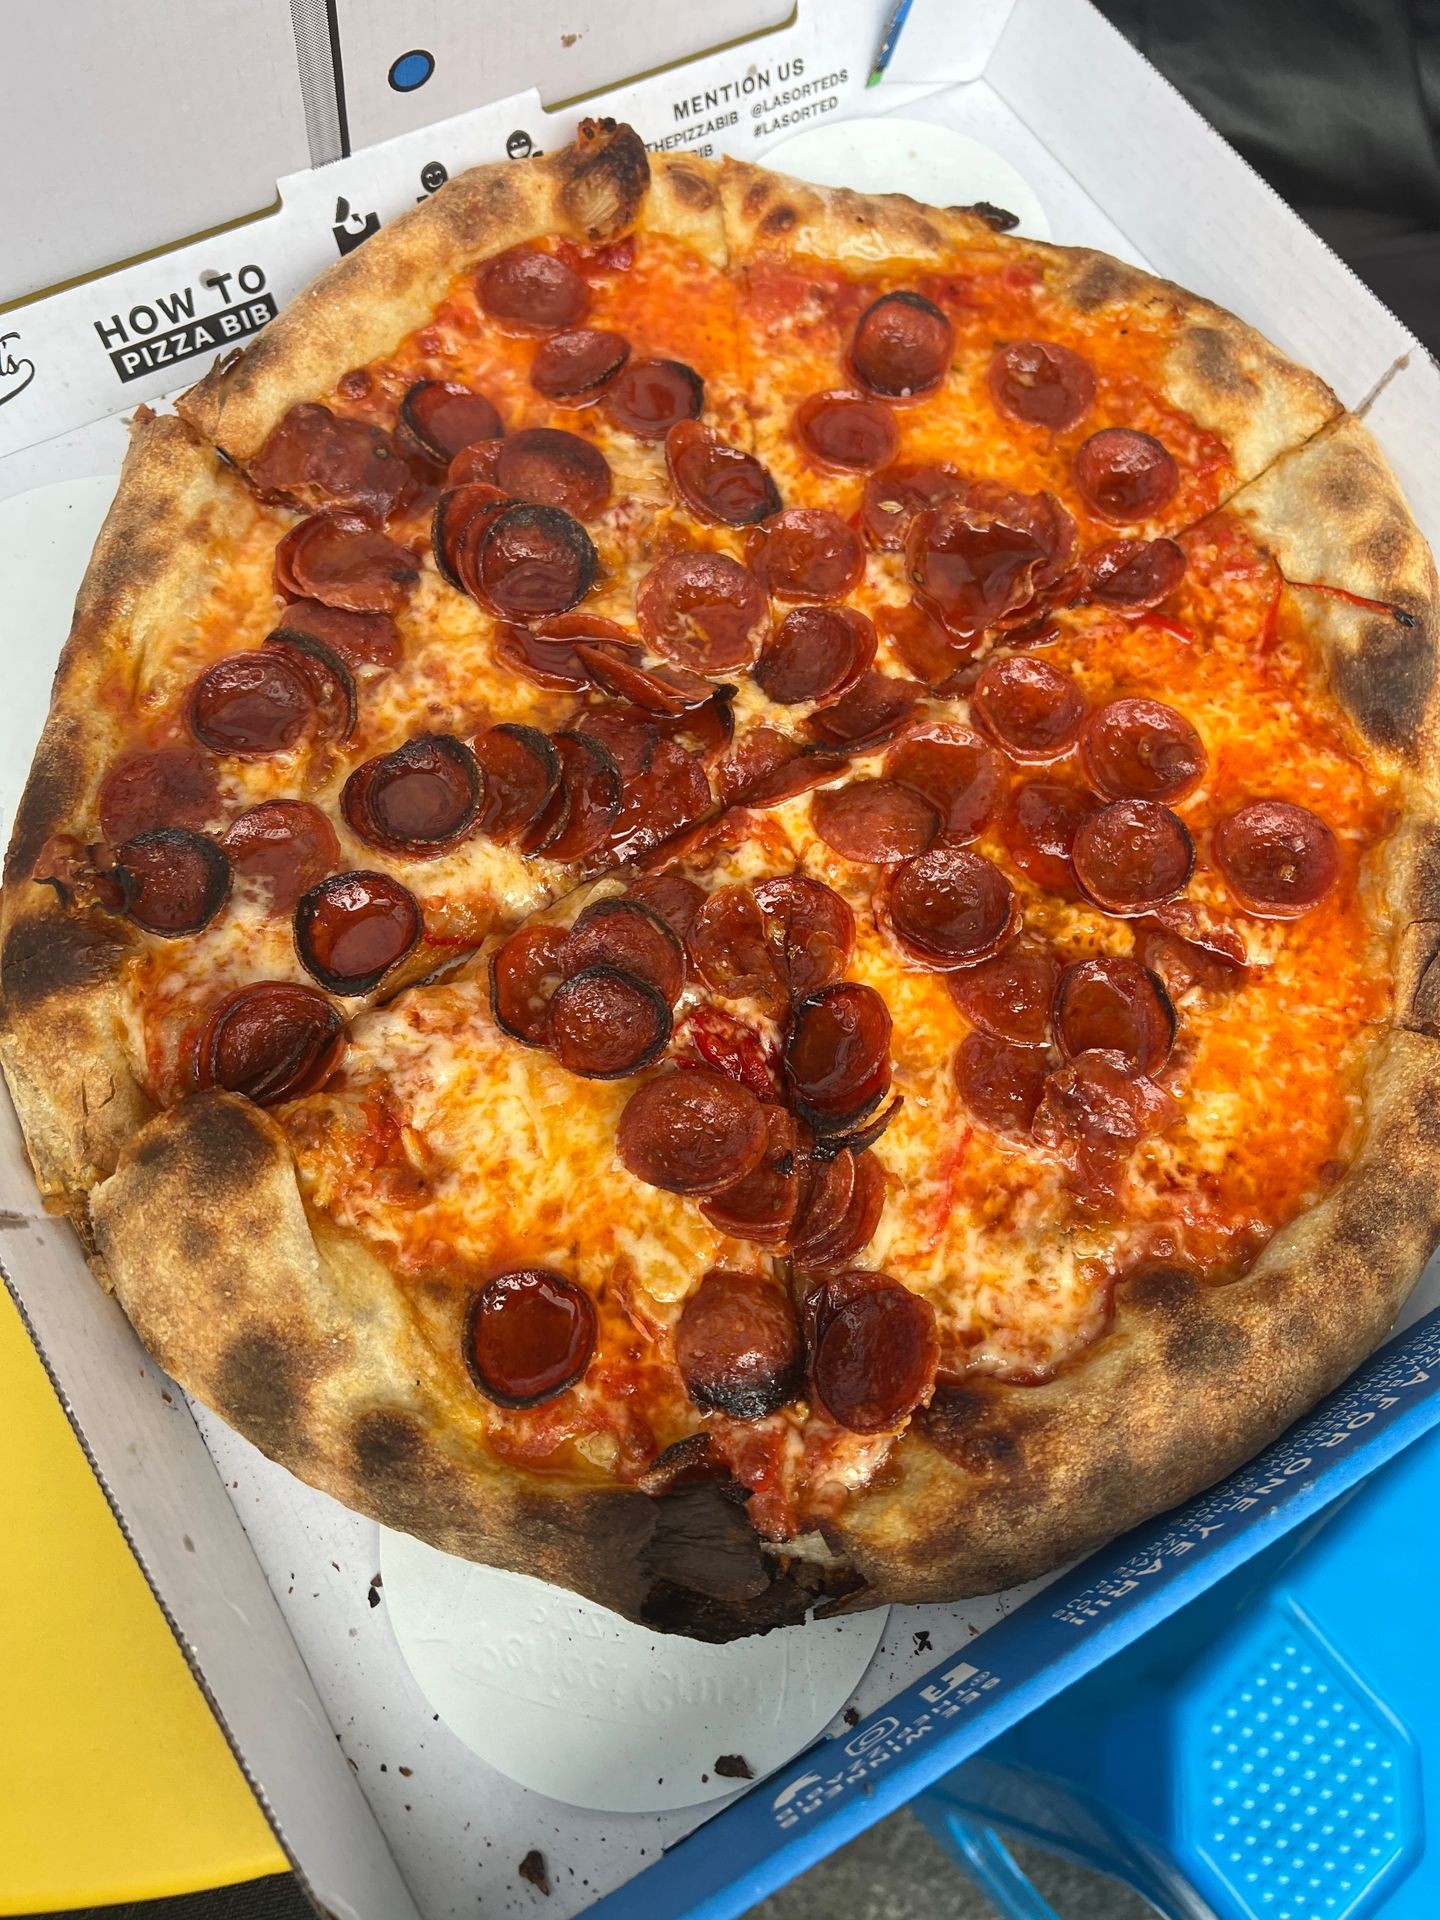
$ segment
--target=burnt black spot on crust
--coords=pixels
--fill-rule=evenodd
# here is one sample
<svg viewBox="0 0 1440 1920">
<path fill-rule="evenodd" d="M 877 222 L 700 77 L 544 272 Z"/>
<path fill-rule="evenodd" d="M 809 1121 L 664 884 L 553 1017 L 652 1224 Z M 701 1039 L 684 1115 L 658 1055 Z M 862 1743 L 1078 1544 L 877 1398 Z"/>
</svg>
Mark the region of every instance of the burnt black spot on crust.
<svg viewBox="0 0 1440 1920">
<path fill-rule="evenodd" d="M 1332 657 L 1332 676 L 1337 693 L 1364 737 L 1375 746 L 1413 760 L 1420 749 L 1423 723 L 1434 686 L 1436 665 L 1431 637 L 1422 626 L 1408 628 L 1388 615 L 1366 618 L 1357 648 Z"/>
<path fill-rule="evenodd" d="M 932 1444 L 958 1466 L 978 1478 L 1004 1480 L 1017 1476 L 1023 1464 L 1022 1421 L 1016 1417 L 1020 1403 L 1014 1399 L 1003 1406 L 995 1389 L 979 1386 L 941 1387 L 920 1418 L 920 1427 Z"/>
<path fill-rule="evenodd" d="M 558 193 L 563 210 L 588 239 L 596 243 L 614 239 L 632 229 L 641 211 L 649 187 L 649 164 L 644 145 L 633 129 L 608 119 L 582 122 L 575 146 L 560 157 L 565 177 Z"/>
<path fill-rule="evenodd" d="M 429 1450 L 426 1436 L 414 1420 L 399 1410 L 382 1408 L 366 1411 L 356 1420 L 351 1443 L 357 1470 L 362 1484 L 378 1488 L 413 1489 L 419 1467 Z"/>
<path fill-rule="evenodd" d="M 7 1006 L 15 1014 L 35 1009 L 52 998 L 109 984 L 114 979 L 126 938 L 112 925 L 97 918 L 51 914 L 20 918 L 7 929 L 0 961 L 0 977 Z"/>
<path fill-rule="evenodd" d="M 277 1329 L 262 1326 L 247 1328 L 238 1334 L 218 1360 L 214 1393 L 220 1407 L 264 1452 L 292 1456 L 305 1430 L 305 1384 L 303 1364 L 294 1347 Z"/>
<path fill-rule="evenodd" d="M 760 223 L 759 231 L 768 236 L 781 236 L 790 231 L 798 224 L 800 216 L 796 208 L 788 202 L 782 200 L 769 208 Z"/>
<path fill-rule="evenodd" d="M 1127 1278 L 1120 1292 L 1126 1308 L 1166 1320 L 1178 1321 L 1190 1310 L 1199 1293 L 1199 1285 L 1193 1273 L 1181 1266 L 1162 1263 L 1155 1263 L 1141 1268 Z"/>
</svg>

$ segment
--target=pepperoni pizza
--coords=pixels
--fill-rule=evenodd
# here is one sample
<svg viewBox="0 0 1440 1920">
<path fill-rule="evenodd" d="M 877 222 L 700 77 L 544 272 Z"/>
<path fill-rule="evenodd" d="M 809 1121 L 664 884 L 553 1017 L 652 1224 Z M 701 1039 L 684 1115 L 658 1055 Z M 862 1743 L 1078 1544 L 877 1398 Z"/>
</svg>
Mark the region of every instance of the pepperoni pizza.
<svg viewBox="0 0 1440 1920">
<path fill-rule="evenodd" d="M 69 1215 L 148 1347 L 182 1383 L 304 1480 L 446 1549 L 559 1581 L 653 1626 L 721 1639 L 829 1609 L 956 1597 L 1041 1573 L 1233 1468 L 1344 1375 L 1384 1333 L 1438 1235 L 1436 585 L 1430 558 L 1372 438 L 1323 385 L 1226 312 L 1111 259 L 1015 238 L 1004 215 L 813 189 L 738 163 L 648 156 L 631 130 L 603 122 L 553 157 L 476 169 L 368 241 L 160 419 L 144 414 L 85 583 L 9 855 L 3 905 L 3 1058 L 44 1195 Z"/>
</svg>

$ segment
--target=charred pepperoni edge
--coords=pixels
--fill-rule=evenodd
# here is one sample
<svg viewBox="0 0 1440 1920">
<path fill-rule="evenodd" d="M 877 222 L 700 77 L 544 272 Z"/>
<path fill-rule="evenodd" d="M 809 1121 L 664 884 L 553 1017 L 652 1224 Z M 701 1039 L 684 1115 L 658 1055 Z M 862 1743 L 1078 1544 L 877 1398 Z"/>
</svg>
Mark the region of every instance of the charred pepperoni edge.
<svg viewBox="0 0 1440 1920">
<path fill-rule="evenodd" d="M 878 993 L 860 983 L 841 980 L 808 995 L 794 1007 L 786 1032 L 782 1052 L 782 1071 L 791 1096 L 791 1104 L 817 1135 L 847 1134 L 878 1107 L 890 1088 L 892 1073 L 890 1046 L 892 1023 L 888 1008 Z M 869 1035 L 869 1050 L 875 1057 L 866 1074 L 855 1084 L 849 1105 L 816 1105 L 805 1093 L 797 1077 L 793 1060 L 804 1021 L 841 996 L 866 1008 L 866 1016 L 883 1022 L 883 1044 L 877 1046 L 878 1032 Z"/>
<path fill-rule="evenodd" d="M 647 711 L 674 718 L 704 704 L 717 695 L 732 697 L 739 691 L 734 685 L 718 686 L 683 667 L 646 668 L 641 662 L 638 649 L 611 647 L 602 642 L 591 643 L 578 638 L 574 643 L 574 653 L 587 671 L 593 685 Z"/>
<path fill-rule="evenodd" d="M 881 295 L 866 308 L 857 321 L 847 357 L 849 365 L 861 387 L 870 393 L 877 393 L 888 399 L 907 399 L 929 393 L 942 382 L 954 356 L 954 328 L 941 309 L 924 296 L 909 290 L 901 289 Z M 867 377 L 856 355 L 866 324 L 883 308 L 890 305 L 900 305 L 941 324 L 949 338 L 945 361 L 937 372 L 911 385 L 889 387 L 879 384 Z"/>
<path fill-rule="evenodd" d="M 552 738 L 561 762 L 561 778 L 551 803 L 536 817 L 519 844 L 521 852 L 529 856 L 544 853 L 550 858 L 565 861 L 581 859 L 602 846 L 619 813 L 623 797 L 623 777 L 611 750 L 596 736 L 578 729 L 558 731 Z M 575 782 L 570 779 L 571 754 L 589 759 L 588 772 L 601 777 L 612 798 L 603 804 L 609 813 L 603 829 L 592 828 L 584 834 L 578 851 L 564 846 L 566 835 L 576 831 Z M 572 763 L 579 769 L 579 757 Z"/>
<path fill-rule="evenodd" d="M 454 382 L 429 380 L 414 382 L 408 389 L 399 404 L 398 418 L 406 433 L 421 452 L 437 464 L 444 466 L 465 446 L 481 440 L 498 439 L 505 432 L 498 411 L 484 394 Z M 462 398 L 482 402 L 494 417 L 494 426 L 489 432 L 472 434 L 462 447 L 450 450 L 434 439 L 418 418 L 416 408 L 419 396 L 439 388 L 452 398 Z"/>
<path fill-rule="evenodd" d="M 715 430 L 694 419 L 678 421 L 665 434 L 666 467 L 672 484 L 684 505 L 698 518 L 711 523 L 735 527 L 750 526 L 780 511 L 781 499 L 771 474 L 756 456 L 721 440 Z M 743 468 L 755 496 L 740 516 L 722 510 L 708 489 L 713 470 L 729 465 L 737 476 Z"/>
<path fill-rule="evenodd" d="M 545 397 L 557 401 L 593 399 L 624 367 L 632 351 L 627 338 L 608 329 L 575 328 L 552 335 L 538 346 L 530 367 L 530 384 Z M 574 343 L 585 339 L 589 358 L 586 362 Z M 579 364 L 578 368 L 558 365 L 566 354 Z M 597 342 L 615 343 L 597 347 Z"/>
<path fill-rule="evenodd" d="M 586 935 L 594 953 L 586 951 L 581 965 L 607 964 L 646 981 L 673 1007 L 683 991 L 686 978 L 686 949 L 680 937 L 657 912 L 630 894 L 592 901 L 578 916 L 570 931 L 566 957 L 567 968 L 574 963 L 575 951 L 583 946 L 578 936 Z M 641 969 L 633 945 L 619 929 L 637 923 L 645 929 L 651 949 L 659 955 L 658 978 Z M 608 939 L 603 929 L 608 926 L 615 937 Z"/>
<path fill-rule="evenodd" d="M 474 587 L 465 589 L 499 619 L 514 620 L 518 614 L 497 605 L 492 595 L 501 581 L 487 587 L 483 577 L 486 553 L 508 531 L 523 525 L 539 526 L 563 548 L 574 565 L 576 585 L 571 597 L 560 606 L 533 613 L 536 618 L 552 617 L 576 605 L 593 586 L 599 570 L 598 554 L 580 521 L 562 509 L 534 502 L 515 502 L 487 520 L 476 544 Z"/>
<path fill-rule="evenodd" d="M 886 1193 L 886 1178 L 881 1164 L 862 1147 L 837 1147 L 829 1161 L 816 1159 L 820 1177 L 810 1179 L 790 1251 L 793 1264 L 802 1271 L 812 1272 L 851 1260 L 871 1241 L 882 1217 Z M 843 1199 L 827 1177 L 849 1162 L 849 1176 L 841 1182 Z"/>
<path fill-rule="evenodd" d="M 593 1302 L 576 1284 L 550 1269 L 516 1270 L 496 1277 L 474 1295 L 466 1314 L 463 1348 L 467 1369 L 478 1391 L 496 1404 L 513 1409 L 523 1409 L 544 1403 L 573 1387 L 583 1376 L 592 1360 L 597 1339 L 597 1322 Z M 476 1348 L 478 1325 L 487 1294 L 507 1281 L 541 1275 L 547 1284 L 582 1303 L 580 1321 L 585 1330 L 574 1369 L 563 1381 L 536 1394 L 517 1396 L 486 1380 L 480 1369 Z"/>
<path fill-rule="evenodd" d="M 803 1355 L 801 1338 L 788 1295 L 778 1283 L 758 1274 L 712 1267 L 682 1308 L 674 1333 L 675 1358 L 689 1399 L 702 1409 L 745 1420 L 765 1418 L 779 1411 L 794 1397 L 801 1383 Z M 711 1355 L 709 1372 L 700 1354 L 682 1356 L 682 1349 L 690 1345 L 684 1331 L 688 1314 L 693 1327 L 695 1312 L 703 1312 L 723 1333 L 751 1336 L 752 1360 L 758 1363 L 744 1375 L 729 1369 L 730 1356 L 719 1362 Z M 763 1334 L 779 1333 L 784 1343 L 780 1351 L 753 1352 L 756 1305 L 765 1320 Z M 740 1296 L 727 1311 L 712 1298 L 724 1288 Z M 771 1315 L 760 1302 L 770 1295 Z M 708 1288 L 712 1299 L 701 1301 Z"/>
<path fill-rule="evenodd" d="M 472 750 L 455 736 L 437 733 L 416 735 L 391 752 L 374 758 L 355 769 L 345 782 L 340 801 L 342 814 L 353 832 L 366 843 L 389 853 L 428 857 L 444 853 L 460 843 L 474 827 L 481 811 L 482 780 L 479 765 Z M 372 786 L 383 774 L 422 770 L 427 755 L 438 754 L 458 772 L 467 798 L 455 824 L 439 835 L 398 837 L 387 832 L 373 814 L 370 797 Z"/>
<path fill-rule="evenodd" d="M 598 962 L 569 975 L 558 983 L 550 1000 L 550 1048 L 561 1065 L 579 1077 L 601 1080 L 628 1078 L 656 1062 L 664 1052 L 672 1035 L 672 1017 L 669 1001 L 652 983 L 623 967 Z M 556 1024 L 569 1000 L 585 993 L 589 988 L 602 985 L 606 988 L 621 986 L 634 995 L 650 1018 L 650 1033 L 639 1050 L 619 1065 L 599 1067 L 587 1066 L 563 1055 L 557 1042 Z"/>
<path fill-rule="evenodd" d="M 491 837 L 507 838 L 522 831 L 540 816 L 555 794 L 561 779 L 560 757 L 551 739 L 539 729 L 522 723 L 499 722 L 477 737 L 475 753 L 481 776 L 481 802 L 477 818 L 479 830 Z M 500 781 L 487 770 L 478 748 L 479 742 L 493 734 L 499 734 L 518 742 L 522 748 L 532 755 L 544 772 L 545 786 L 541 800 L 525 818 L 506 822 L 498 828 L 490 805 L 493 789 L 499 789 Z"/>
<path fill-rule="evenodd" d="M 862 1270 L 841 1274 L 826 1282 L 807 1319 L 809 1362 L 808 1371 L 814 1398 L 838 1425 L 860 1433 L 882 1433 L 901 1425 L 925 1400 L 933 1388 L 938 1357 L 938 1344 L 932 1308 L 923 1297 L 886 1274 Z M 820 1377 L 826 1340 L 840 1318 L 864 1310 L 864 1301 L 876 1295 L 905 1296 L 908 1325 L 903 1331 L 906 1338 L 918 1337 L 922 1344 L 920 1354 L 907 1353 L 907 1375 L 915 1370 L 913 1362 L 919 1360 L 917 1389 L 888 1410 L 888 1418 L 858 1426 L 848 1419 L 826 1401 Z M 853 1280 L 862 1284 L 846 1285 Z"/>
<path fill-rule="evenodd" d="M 226 655 L 208 665 L 194 680 L 185 699 L 186 720 L 193 738 L 219 757 L 248 759 L 291 750 L 316 719 L 316 704 L 311 682 L 296 660 L 283 649 L 267 649 L 263 646 L 250 651 Z M 208 690 L 212 683 L 232 677 L 242 667 L 248 673 L 260 665 L 273 680 L 276 674 L 283 684 L 288 679 L 292 690 L 302 697 L 309 711 L 299 715 L 294 733 L 282 744 L 236 746 L 215 731 L 216 711 L 208 706 Z M 230 695 L 222 692 L 221 705 L 227 704 Z"/>
<path fill-rule="evenodd" d="M 344 722 L 336 737 L 347 742 L 352 736 L 358 721 L 358 690 L 353 671 L 334 649 L 317 637 L 282 625 L 267 635 L 262 645 L 300 656 L 295 663 L 316 694 L 317 709 L 321 707 L 323 696 L 319 689 L 321 681 L 328 679 L 337 691 Z"/>
<path fill-rule="evenodd" d="M 115 867 L 110 875 L 120 890 L 125 915 L 144 930 L 165 938 L 184 937 L 200 931 L 214 919 L 229 897 L 232 875 L 229 861 L 215 841 L 190 829 L 161 827 L 134 836 L 117 850 Z M 146 851 L 166 849 L 196 857 L 204 871 L 205 886 L 197 905 L 197 917 L 176 927 L 159 927 L 140 918 L 135 911 L 144 884 L 126 864 L 126 854 L 134 849 Z"/>
<path fill-rule="evenodd" d="M 211 1013 L 195 1047 L 195 1080 L 200 1091 L 219 1086 L 263 1106 L 299 1097 L 316 1090 L 336 1068 L 348 1044 L 347 1026 L 339 1010 L 317 989 L 299 983 L 264 981 L 240 988 L 224 997 Z M 220 1078 L 220 1056 L 226 1028 L 240 1012 L 252 1010 L 259 1003 L 275 1003 L 292 1011 L 299 1005 L 316 1016 L 310 1031 L 281 1059 L 271 1062 L 259 1079 L 251 1076 L 238 1085 Z"/>
<path fill-rule="evenodd" d="M 327 877 L 298 901 L 294 916 L 294 941 L 302 964 L 321 985 L 343 997 L 368 994 L 418 946 L 424 929 L 420 906 L 411 892 L 391 876 L 360 868 Z M 343 975 L 321 965 L 315 955 L 311 932 L 331 894 L 348 883 L 363 883 L 371 896 L 384 895 L 397 907 L 407 912 L 413 926 L 407 945 L 382 967 L 360 976 Z"/>
<path fill-rule="evenodd" d="M 511 504 L 501 490 L 484 482 L 468 482 L 442 492 L 436 500 L 431 519 L 431 547 L 437 569 L 448 584 L 460 592 L 468 592 L 452 558 L 452 548 L 456 550 L 472 519 L 485 512 L 497 514 Z M 461 498 L 471 486 L 478 491 L 483 488 L 487 498 L 466 500 Z M 452 515 L 457 518 L 458 524 L 451 526 Z"/>
<path fill-rule="evenodd" d="M 617 1130 L 617 1153 L 634 1178 L 663 1190 L 705 1198 L 735 1185 L 762 1161 L 769 1136 L 761 1101 L 741 1083 L 713 1069 L 685 1067 L 674 1070 L 642 1084 L 626 1105 Z M 677 1097 L 683 1102 L 703 1087 L 729 1107 L 730 1125 L 723 1143 L 730 1151 L 724 1165 L 710 1170 L 699 1185 L 692 1177 L 678 1186 L 673 1179 L 655 1179 L 632 1163 L 645 1157 L 633 1135 L 639 1129 L 658 1126 L 662 1104 Z M 670 1168 L 651 1149 L 651 1167 L 669 1174 Z"/>
<path fill-rule="evenodd" d="M 1126 956 L 1099 955 L 1066 965 L 1057 984 L 1053 1001 L 1053 1024 L 1056 1043 L 1067 1062 L 1076 1059 L 1082 1052 L 1097 1049 L 1072 1045 L 1066 1030 L 1067 1002 L 1091 980 L 1104 981 L 1117 998 L 1124 1000 L 1126 1013 L 1143 1032 L 1141 1038 L 1148 1043 L 1143 1053 L 1137 1048 L 1134 1072 L 1151 1078 L 1162 1070 L 1172 1050 L 1177 1030 L 1177 1015 L 1168 990 L 1155 971 Z M 1149 1015 L 1157 1015 L 1160 1029 L 1152 1034 Z M 1140 997 L 1132 1000 L 1130 990 Z M 1148 989 L 1154 1001 L 1145 997 Z M 1109 1051 L 1123 1051 L 1112 1046 Z"/>
<path fill-rule="evenodd" d="M 738 1182 L 701 1203 L 701 1211 L 710 1223 L 726 1234 L 760 1244 L 778 1244 L 785 1240 L 793 1225 L 800 1193 L 800 1170 L 799 1129 L 793 1116 L 783 1107 L 766 1105 L 767 1143 L 761 1162 Z M 769 1206 L 756 1209 L 754 1191 L 747 1195 L 745 1189 L 757 1187 Z"/>
</svg>

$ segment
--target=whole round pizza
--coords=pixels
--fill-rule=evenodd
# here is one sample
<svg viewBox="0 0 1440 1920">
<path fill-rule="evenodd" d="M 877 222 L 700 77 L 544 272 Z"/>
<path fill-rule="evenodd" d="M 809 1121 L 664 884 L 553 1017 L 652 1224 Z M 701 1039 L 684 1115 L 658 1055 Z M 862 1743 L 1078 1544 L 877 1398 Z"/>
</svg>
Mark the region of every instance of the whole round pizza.
<svg viewBox="0 0 1440 1920">
<path fill-rule="evenodd" d="M 149 1350 L 184 1386 L 306 1482 L 448 1551 L 548 1578 L 654 1627 L 720 1640 L 840 1608 L 955 1598 L 1037 1576 L 1227 1473 L 1342 1378 L 1384 1333 L 1440 1232 L 1436 585 L 1431 559 L 1371 435 L 1325 386 L 1228 313 L 1111 258 L 1016 238 L 1004 213 L 815 189 L 736 162 L 656 155 L 608 120 L 547 158 L 476 168 L 366 242 L 160 419 L 144 412 L 85 582 L 9 853 L 3 904 L 3 1057 L 45 1199 L 68 1213 Z"/>
</svg>

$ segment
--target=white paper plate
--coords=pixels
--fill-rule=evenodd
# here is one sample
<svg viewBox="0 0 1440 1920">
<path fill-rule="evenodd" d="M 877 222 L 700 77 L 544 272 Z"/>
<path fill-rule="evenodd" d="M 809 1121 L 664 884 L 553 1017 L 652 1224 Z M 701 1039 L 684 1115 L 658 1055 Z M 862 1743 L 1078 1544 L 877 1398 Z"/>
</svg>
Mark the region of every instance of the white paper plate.
<svg viewBox="0 0 1440 1920">
<path fill-rule="evenodd" d="M 982 142 L 945 126 L 891 115 L 830 121 L 811 127 L 765 150 L 762 164 L 819 185 L 845 187 L 868 193 L 901 192 L 931 206 L 969 205 L 982 200 L 1016 214 L 1021 232 L 1034 239 L 1050 240 L 1051 228 L 1039 198 L 1012 164 Z"/>
<path fill-rule="evenodd" d="M 401 1533 L 381 1529 L 380 1554 L 385 1606 L 406 1662 L 433 1709 L 465 1746 L 524 1787 L 575 1806 L 612 1812 L 642 1812 L 690 1806 L 735 1793 L 748 1782 L 715 1773 L 719 1756 L 739 1754 L 760 1779 L 812 1742 L 843 1707 L 869 1664 L 885 1625 L 887 1609 L 782 1630 L 718 1647 L 644 1630 L 559 1588 L 450 1557 Z"/>
</svg>

